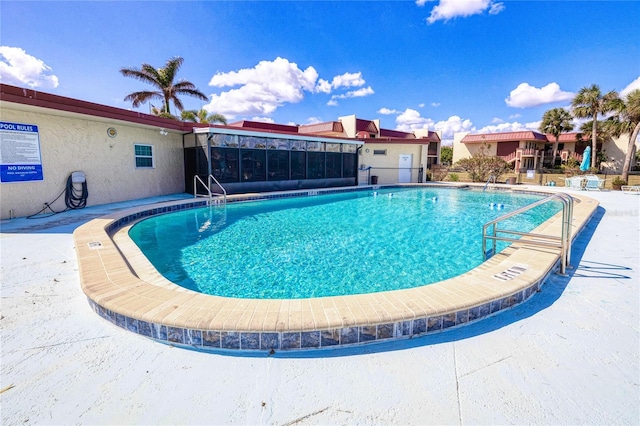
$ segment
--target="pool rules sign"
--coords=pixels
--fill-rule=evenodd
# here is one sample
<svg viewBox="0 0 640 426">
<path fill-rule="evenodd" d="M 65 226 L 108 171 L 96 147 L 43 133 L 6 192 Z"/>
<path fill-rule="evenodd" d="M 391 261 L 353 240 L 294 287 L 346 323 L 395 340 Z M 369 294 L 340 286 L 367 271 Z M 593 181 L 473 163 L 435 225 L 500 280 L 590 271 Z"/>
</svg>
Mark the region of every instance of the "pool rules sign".
<svg viewBox="0 0 640 426">
<path fill-rule="evenodd" d="M 0 182 L 5 183 L 12 182 L 39 181 L 43 180 L 43 175 L 38 128 L 36 125 L 6 122 L 0 121 Z"/>
</svg>

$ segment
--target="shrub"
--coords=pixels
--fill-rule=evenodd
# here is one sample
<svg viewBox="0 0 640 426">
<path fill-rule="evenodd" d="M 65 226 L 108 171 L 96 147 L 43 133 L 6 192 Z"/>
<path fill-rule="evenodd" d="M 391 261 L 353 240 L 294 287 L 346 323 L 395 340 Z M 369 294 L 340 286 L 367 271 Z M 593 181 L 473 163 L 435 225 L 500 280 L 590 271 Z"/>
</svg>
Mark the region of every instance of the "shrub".
<svg viewBox="0 0 640 426">
<path fill-rule="evenodd" d="M 619 176 L 612 180 L 612 188 L 617 190 L 621 189 L 622 186 L 627 185 L 627 182 L 620 177 Z"/>
<path fill-rule="evenodd" d="M 569 176 L 572 176 L 579 173 L 580 162 L 576 159 L 572 157 L 567 160 L 565 164 L 561 165 L 562 170 Z"/>
<path fill-rule="evenodd" d="M 456 165 L 469 173 L 473 182 L 485 182 L 492 174 L 497 181 L 500 177 L 500 176 L 511 171 L 509 164 L 505 160 L 500 157 L 488 155 L 488 147 L 484 143 L 478 151 L 470 158 L 466 158 L 458 161 Z"/>
<path fill-rule="evenodd" d="M 450 181 L 453 182 L 459 182 L 459 175 L 455 173 L 452 173 L 448 175 Z"/>
</svg>

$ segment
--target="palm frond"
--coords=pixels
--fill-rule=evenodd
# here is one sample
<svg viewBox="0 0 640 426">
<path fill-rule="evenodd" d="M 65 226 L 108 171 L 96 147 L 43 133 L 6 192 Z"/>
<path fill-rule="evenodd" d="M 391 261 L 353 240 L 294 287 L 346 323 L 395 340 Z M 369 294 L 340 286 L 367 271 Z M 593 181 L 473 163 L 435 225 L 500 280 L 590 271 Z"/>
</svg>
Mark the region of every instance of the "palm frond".
<svg viewBox="0 0 640 426">
<path fill-rule="evenodd" d="M 194 110 L 185 110 L 181 111 L 181 119 L 184 121 L 194 122 L 198 122 L 200 121 L 198 118 L 198 113 Z"/>
<path fill-rule="evenodd" d="M 162 94 L 158 92 L 148 91 L 143 91 L 139 92 L 135 92 L 128 95 L 123 99 L 126 101 L 132 101 L 132 106 L 137 107 L 149 100 L 156 99 L 163 99 Z"/>
</svg>

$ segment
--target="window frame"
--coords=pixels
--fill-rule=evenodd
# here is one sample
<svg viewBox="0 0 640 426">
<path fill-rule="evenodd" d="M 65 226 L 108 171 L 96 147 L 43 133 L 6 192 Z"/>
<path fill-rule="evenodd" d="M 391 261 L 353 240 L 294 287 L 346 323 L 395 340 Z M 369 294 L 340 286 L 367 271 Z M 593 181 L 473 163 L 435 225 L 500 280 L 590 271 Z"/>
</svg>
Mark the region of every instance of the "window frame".
<svg viewBox="0 0 640 426">
<path fill-rule="evenodd" d="M 134 163 L 136 169 L 155 169 L 156 165 L 155 158 L 155 153 L 154 146 L 150 144 L 134 143 Z M 150 155 L 139 154 L 137 151 L 137 147 L 142 147 L 150 149 L 151 153 Z M 145 165 L 139 165 L 138 161 L 139 159 L 144 160 L 151 159 L 151 166 Z"/>
</svg>

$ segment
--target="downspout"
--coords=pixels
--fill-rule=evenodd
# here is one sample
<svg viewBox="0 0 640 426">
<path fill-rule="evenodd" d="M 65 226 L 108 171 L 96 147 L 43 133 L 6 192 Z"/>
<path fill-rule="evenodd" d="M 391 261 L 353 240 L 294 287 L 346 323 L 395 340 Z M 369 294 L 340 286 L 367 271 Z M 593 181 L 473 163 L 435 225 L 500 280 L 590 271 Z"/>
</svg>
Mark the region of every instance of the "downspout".
<svg viewBox="0 0 640 426">
<path fill-rule="evenodd" d="M 355 186 L 358 186 L 359 184 L 359 180 L 360 160 L 359 162 L 360 155 L 360 151 L 364 145 L 364 143 L 357 148 L 356 153 L 357 162 L 356 167 L 356 174 Z"/>
<path fill-rule="evenodd" d="M 211 153 L 211 140 L 213 136 L 214 135 L 210 133 L 208 137 L 207 138 L 207 151 L 208 172 L 207 180 L 212 174 Z"/>
<path fill-rule="evenodd" d="M 183 162 L 184 173 L 184 177 L 185 185 L 184 190 L 186 193 L 187 189 L 187 184 L 189 181 L 186 174 L 187 172 L 187 166 L 186 155 L 187 157 L 186 148 L 186 144 L 185 137 L 188 135 L 194 134 L 193 130 L 190 132 L 186 133 L 182 133 Z"/>
</svg>

